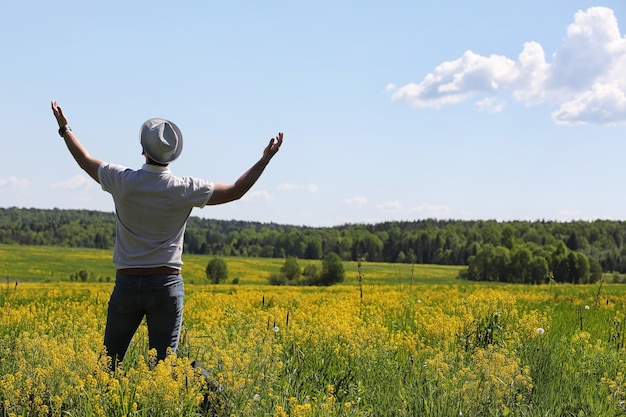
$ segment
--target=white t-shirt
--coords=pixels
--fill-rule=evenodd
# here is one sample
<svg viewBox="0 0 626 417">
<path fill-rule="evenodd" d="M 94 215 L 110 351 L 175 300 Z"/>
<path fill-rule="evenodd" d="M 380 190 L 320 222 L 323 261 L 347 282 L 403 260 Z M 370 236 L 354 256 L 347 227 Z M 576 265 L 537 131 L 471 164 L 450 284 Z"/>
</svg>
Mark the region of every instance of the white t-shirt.
<svg viewBox="0 0 626 417">
<path fill-rule="evenodd" d="M 116 269 L 167 266 L 180 269 L 182 265 L 183 240 L 187 220 L 193 207 L 204 208 L 214 190 L 213 183 L 206 180 L 189 177 L 175 177 L 168 167 L 146 164 L 138 171 L 118 165 L 104 163 L 100 165 L 98 172 L 99 179 L 102 189 L 110 193 L 114 200 L 117 218 L 116 227 L 116 236 L 113 259 Z"/>
</svg>

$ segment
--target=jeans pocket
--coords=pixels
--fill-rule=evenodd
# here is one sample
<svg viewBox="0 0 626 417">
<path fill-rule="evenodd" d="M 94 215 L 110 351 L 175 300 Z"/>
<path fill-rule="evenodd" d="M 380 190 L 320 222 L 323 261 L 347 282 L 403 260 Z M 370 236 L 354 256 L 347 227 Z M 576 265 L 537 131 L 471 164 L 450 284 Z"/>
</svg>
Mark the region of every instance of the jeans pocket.
<svg viewBox="0 0 626 417">
<path fill-rule="evenodd" d="M 139 295 L 137 289 L 119 286 L 115 286 L 109 301 L 109 311 L 119 314 L 128 314 L 135 313 L 139 307 Z"/>
<path fill-rule="evenodd" d="M 155 282 L 156 285 L 151 286 L 149 300 L 149 309 L 171 313 L 179 311 L 182 311 L 184 299 L 184 287 L 182 279 L 180 276 L 168 276 L 167 279 L 163 280 L 159 283 Z"/>
</svg>

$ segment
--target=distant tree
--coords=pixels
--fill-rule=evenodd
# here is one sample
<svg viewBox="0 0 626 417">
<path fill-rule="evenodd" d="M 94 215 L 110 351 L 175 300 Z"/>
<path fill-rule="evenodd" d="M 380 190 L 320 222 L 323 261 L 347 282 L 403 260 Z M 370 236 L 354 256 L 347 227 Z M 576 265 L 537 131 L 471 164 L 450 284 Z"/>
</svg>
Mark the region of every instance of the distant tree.
<svg viewBox="0 0 626 417">
<path fill-rule="evenodd" d="M 226 280 L 228 276 L 228 271 L 226 263 L 222 258 L 215 257 L 209 261 L 206 268 L 206 274 L 208 279 L 214 284 L 218 284 Z"/>
<path fill-rule="evenodd" d="M 542 284 L 548 282 L 549 268 L 548 262 L 545 257 L 536 255 L 532 258 L 530 266 L 531 274 L 531 283 L 536 284 Z"/>
<path fill-rule="evenodd" d="M 496 280 L 504 282 L 510 282 L 511 272 L 511 260 L 510 251 L 508 247 L 502 246 L 496 246 L 494 253 L 494 264 L 496 271 Z"/>
<path fill-rule="evenodd" d="M 304 254 L 304 258 L 309 259 L 321 259 L 323 254 L 322 247 L 322 241 L 320 237 L 314 237 L 309 240 L 306 247 Z"/>
<path fill-rule="evenodd" d="M 328 286 L 336 283 L 343 282 L 345 277 L 345 272 L 341 258 L 335 253 L 328 253 L 324 258 L 322 264 L 322 271 L 320 276 L 318 285 L 323 285 Z"/>
<path fill-rule="evenodd" d="M 570 260 L 571 268 L 571 282 L 575 284 L 585 284 L 589 283 L 590 271 L 590 265 L 588 257 L 582 253 L 578 252 L 571 252 L 568 256 L 568 260 Z"/>
<path fill-rule="evenodd" d="M 590 257 L 589 259 L 590 275 L 589 279 L 590 283 L 595 283 L 601 280 L 602 278 L 602 268 L 598 260 L 594 258 Z"/>
<path fill-rule="evenodd" d="M 280 272 L 285 278 L 286 282 L 297 280 L 300 276 L 302 271 L 297 261 L 297 257 L 293 257 L 289 256 L 281 268 Z"/>
<path fill-rule="evenodd" d="M 464 278 L 474 281 L 493 281 L 497 280 L 497 271 L 495 271 L 494 253 L 495 248 L 490 242 L 481 248 L 476 255 L 470 257 L 467 271 L 464 275 Z"/>
<path fill-rule="evenodd" d="M 529 283 L 531 280 L 531 271 L 532 255 L 530 249 L 522 246 L 515 246 L 511 252 L 511 281 L 519 283 Z"/>
<path fill-rule="evenodd" d="M 580 243 L 580 238 L 577 232 L 576 231 L 572 231 L 569 236 L 566 242 L 566 246 L 571 250 L 575 251 L 580 249 L 581 244 Z"/>
</svg>

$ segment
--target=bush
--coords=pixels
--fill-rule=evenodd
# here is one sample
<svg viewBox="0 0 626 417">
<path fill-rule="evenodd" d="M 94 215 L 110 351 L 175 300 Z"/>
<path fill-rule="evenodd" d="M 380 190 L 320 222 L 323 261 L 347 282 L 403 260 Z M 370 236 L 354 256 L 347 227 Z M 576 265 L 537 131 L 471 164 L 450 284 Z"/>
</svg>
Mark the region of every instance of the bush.
<svg viewBox="0 0 626 417">
<path fill-rule="evenodd" d="M 78 273 L 70 275 L 70 281 L 75 282 L 73 281 L 80 282 L 87 282 L 89 278 L 89 272 L 83 269 L 81 269 Z"/>
<path fill-rule="evenodd" d="M 277 273 L 278 274 L 274 274 L 270 275 L 269 280 L 269 284 L 272 285 L 286 285 L 287 281 L 285 276 L 283 274 Z"/>
<path fill-rule="evenodd" d="M 321 273 L 318 285 L 323 285 L 327 286 L 344 281 L 345 275 L 343 264 L 340 257 L 335 253 L 328 253 L 324 258 L 322 264 L 322 273 Z"/>
<path fill-rule="evenodd" d="M 315 285 L 314 283 L 318 282 L 319 280 L 320 272 L 320 268 L 315 264 L 307 264 L 303 270 L 303 274 L 306 284 L 311 285 Z"/>
<path fill-rule="evenodd" d="M 281 268 L 280 273 L 285 277 L 286 281 L 293 281 L 300 277 L 301 273 L 301 269 L 297 261 L 297 258 L 293 257 L 288 257 L 285 262 Z"/>
<path fill-rule="evenodd" d="M 215 257 L 208 262 L 206 269 L 206 274 L 208 279 L 214 284 L 218 284 L 226 280 L 228 276 L 228 271 L 226 263 L 222 258 Z"/>
<path fill-rule="evenodd" d="M 341 258 L 336 253 L 331 253 L 326 255 L 322 263 L 322 269 L 320 274 L 320 267 L 316 264 L 308 264 L 302 271 L 297 262 L 297 258 L 291 257 L 286 259 L 279 272 L 271 275 L 268 280 L 270 285 L 296 285 L 300 286 L 305 285 L 316 286 L 314 285 L 327 286 L 337 283 L 343 282 L 345 274 Z"/>
<path fill-rule="evenodd" d="M 279 272 L 271 275 L 268 280 L 270 285 L 303 285 L 304 281 L 301 274 L 302 272 L 296 257 L 288 257 Z"/>
</svg>

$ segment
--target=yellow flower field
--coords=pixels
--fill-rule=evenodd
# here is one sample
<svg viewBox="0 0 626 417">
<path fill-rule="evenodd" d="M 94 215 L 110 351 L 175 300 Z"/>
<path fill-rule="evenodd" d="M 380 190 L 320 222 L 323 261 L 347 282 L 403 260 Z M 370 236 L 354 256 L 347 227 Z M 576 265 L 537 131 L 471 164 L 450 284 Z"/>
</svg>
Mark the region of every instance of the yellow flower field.
<svg viewBox="0 0 626 417">
<path fill-rule="evenodd" d="M 626 387 L 623 323 L 626 297 L 618 286 L 597 287 L 472 285 L 461 283 L 444 285 L 430 284 L 365 286 L 362 299 L 355 283 L 321 288 L 187 284 L 183 332 L 180 350 L 165 361 L 155 365 L 153 352 L 147 352 L 147 332 L 142 325 L 123 364 L 114 372 L 109 372 L 102 346 L 106 307 L 112 284 L 84 283 L 9 283 L 0 292 L 0 408 L 2 416 L 201 416 L 205 393 L 211 404 L 209 411 L 218 416 L 561 416 L 604 416 L 625 415 Z M 188 364 L 197 358 L 212 375 L 220 389 L 207 391 L 199 374 Z"/>
</svg>

